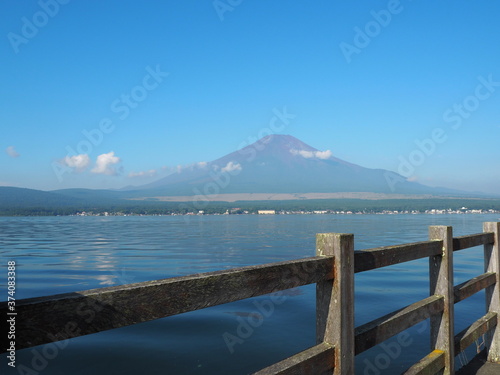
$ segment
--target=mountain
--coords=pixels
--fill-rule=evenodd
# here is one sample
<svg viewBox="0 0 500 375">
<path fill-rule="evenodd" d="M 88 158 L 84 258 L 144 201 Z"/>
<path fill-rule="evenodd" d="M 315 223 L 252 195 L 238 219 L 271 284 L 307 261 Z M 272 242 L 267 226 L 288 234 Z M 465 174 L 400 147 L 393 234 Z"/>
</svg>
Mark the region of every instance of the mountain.
<svg viewBox="0 0 500 375">
<path fill-rule="evenodd" d="M 75 206 L 83 206 L 86 202 L 82 199 L 63 195 L 56 193 L 24 188 L 10 187 L 0 187 L 0 215 L 4 216 L 14 215 L 56 215 L 72 213 Z"/>
<path fill-rule="evenodd" d="M 0 187 L 0 206 L 3 207 L 15 208 L 20 207 L 43 207 L 47 206 L 58 207 L 64 207 L 76 205 L 83 203 L 83 199 L 75 198 L 77 197 L 66 196 L 53 192 L 49 192 L 32 189 L 12 187 Z"/>
<path fill-rule="evenodd" d="M 447 207 L 451 200 L 447 197 L 461 197 L 486 198 L 486 194 L 476 194 L 442 188 L 434 188 L 408 181 L 401 176 L 387 170 L 366 168 L 334 157 L 330 151 L 320 151 L 289 135 L 269 135 L 254 143 L 211 162 L 193 164 L 150 184 L 130 189 L 113 190 L 65 189 L 48 192 L 14 187 L 0 187 L 0 215 L 61 215 L 84 211 L 164 212 L 165 208 L 182 209 L 177 202 L 186 201 L 195 201 L 197 196 L 211 195 L 213 201 L 288 200 L 307 199 L 311 202 L 315 200 L 351 198 L 351 200 L 376 199 L 426 198 L 430 196 L 443 196 L 441 204 Z M 479 200 L 470 200 L 467 205 L 478 204 Z M 482 201 L 486 206 L 498 203 Z"/>
<path fill-rule="evenodd" d="M 250 145 L 211 162 L 195 164 L 150 184 L 141 186 L 129 191 L 130 196 L 185 196 L 238 193 L 324 193 L 347 192 L 364 192 L 394 194 L 426 194 L 441 195 L 462 194 L 464 193 L 449 189 L 429 187 L 415 182 L 411 182 L 396 173 L 381 169 L 372 169 L 353 164 L 333 156 L 330 151 L 321 151 L 289 135 L 269 135 Z"/>
</svg>

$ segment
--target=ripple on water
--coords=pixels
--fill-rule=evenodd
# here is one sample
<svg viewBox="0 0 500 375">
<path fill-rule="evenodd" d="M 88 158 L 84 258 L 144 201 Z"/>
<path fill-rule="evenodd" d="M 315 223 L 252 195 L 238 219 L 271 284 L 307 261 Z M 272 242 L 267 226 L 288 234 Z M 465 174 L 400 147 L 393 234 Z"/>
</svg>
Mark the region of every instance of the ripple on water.
<svg viewBox="0 0 500 375">
<path fill-rule="evenodd" d="M 18 298 L 22 298 L 62 293 L 244 266 L 313 256 L 315 252 L 315 234 L 327 232 L 355 233 L 355 249 L 362 249 L 427 240 L 427 225 L 453 225 L 455 236 L 482 232 L 482 221 L 497 221 L 497 217 L 485 215 L 322 215 L 278 215 L 265 217 L 254 215 L 240 216 L 219 216 L 194 217 L 187 221 L 182 217 L 73 217 L 0 218 L 0 252 L 4 259 L 15 259 L 18 264 Z M 283 304 L 272 303 L 268 295 L 75 339 L 50 362 L 49 374 L 142 374 L 146 362 L 149 374 L 194 374 L 249 373 L 313 345 L 315 341 L 315 289 L 313 285 L 285 291 Z M 356 298 L 355 313 L 356 324 L 361 324 L 428 296 L 428 260 L 419 260 L 382 269 L 356 274 Z M 428 346 L 427 331 L 414 328 L 408 331 L 413 345 L 383 373 L 400 373 L 402 367 L 423 357 Z M 458 252 L 455 258 L 455 278 L 457 283 L 482 273 L 482 247 Z M 456 329 L 460 329 L 484 312 L 484 296 L 478 295 L 458 304 Z M 238 338 L 238 328 L 246 322 L 257 324 L 248 336 L 230 345 L 226 333 Z M 358 357 L 357 369 L 363 373 L 366 364 L 383 350 L 377 347 Z M 18 351 L 18 364 L 31 363 L 32 354 L 30 350 Z M 272 313 L 260 310 L 258 306 L 268 306 Z"/>
</svg>

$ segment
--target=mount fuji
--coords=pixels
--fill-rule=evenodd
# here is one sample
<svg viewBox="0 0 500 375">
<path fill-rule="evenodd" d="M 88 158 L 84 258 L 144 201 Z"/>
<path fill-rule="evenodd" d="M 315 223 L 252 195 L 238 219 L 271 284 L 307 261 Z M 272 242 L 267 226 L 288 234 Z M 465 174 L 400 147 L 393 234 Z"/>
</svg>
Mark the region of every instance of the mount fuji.
<svg viewBox="0 0 500 375">
<path fill-rule="evenodd" d="M 202 162 L 183 168 L 175 173 L 149 184 L 127 189 L 129 194 L 136 197 L 169 196 L 194 196 L 198 195 L 266 193 L 276 194 L 283 193 L 289 194 L 354 192 L 359 193 L 438 195 L 465 194 L 456 190 L 430 187 L 411 181 L 392 171 L 366 168 L 335 157 L 330 151 L 321 151 L 289 135 L 274 135 L 267 136 L 254 143 L 211 162 Z"/>
</svg>

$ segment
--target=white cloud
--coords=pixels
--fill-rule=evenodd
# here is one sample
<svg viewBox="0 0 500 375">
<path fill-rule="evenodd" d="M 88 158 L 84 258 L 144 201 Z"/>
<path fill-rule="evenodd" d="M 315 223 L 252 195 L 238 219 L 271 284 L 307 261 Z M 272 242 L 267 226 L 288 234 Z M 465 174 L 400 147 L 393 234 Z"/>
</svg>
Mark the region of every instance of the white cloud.
<svg viewBox="0 0 500 375">
<path fill-rule="evenodd" d="M 71 156 L 67 156 L 62 160 L 62 164 L 66 165 L 68 167 L 72 168 L 77 172 L 81 172 L 83 171 L 88 167 L 90 163 L 90 159 L 88 155 L 86 154 L 78 154 L 80 155 Z"/>
<path fill-rule="evenodd" d="M 95 167 L 90 171 L 95 174 L 116 175 L 117 172 L 113 165 L 117 164 L 122 160 L 118 157 L 114 155 L 116 154 L 113 151 L 106 154 L 102 154 L 98 156 L 96 162 Z"/>
<path fill-rule="evenodd" d="M 231 161 L 227 163 L 226 166 L 221 169 L 222 172 L 232 172 L 237 170 L 240 171 L 243 169 L 239 163 L 235 163 Z"/>
<path fill-rule="evenodd" d="M 305 158 L 312 158 L 314 155 L 312 151 L 308 151 L 302 150 L 291 149 L 290 152 L 294 155 L 299 155 Z"/>
<path fill-rule="evenodd" d="M 193 171 L 197 168 L 203 169 L 207 167 L 209 164 L 208 162 L 196 162 L 198 163 L 194 163 L 183 165 L 180 164 L 175 167 L 163 167 L 165 171 L 166 170 L 168 169 L 175 172 L 180 173 L 185 170 L 189 170 Z"/>
<path fill-rule="evenodd" d="M 330 150 L 325 150 L 327 151 L 316 151 L 315 155 L 318 159 L 322 159 L 323 160 L 331 158 L 333 154 L 332 153 Z"/>
<path fill-rule="evenodd" d="M 15 158 L 19 157 L 21 155 L 15 150 L 14 146 L 10 146 L 6 148 L 6 152 L 10 157 Z"/>
<path fill-rule="evenodd" d="M 157 171 L 153 169 L 148 171 L 134 172 L 130 172 L 128 176 L 128 177 L 132 178 L 141 177 L 152 177 L 156 176 L 157 172 Z"/>
<path fill-rule="evenodd" d="M 183 165 L 179 164 L 179 165 L 173 167 L 169 166 L 164 166 L 159 169 L 158 172 L 173 173 L 180 173 L 186 170 L 190 170 L 192 171 L 198 168 L 203 169 L 207 168 L 210 164 L 209 162 L 203 161 L 201 162 L 194 163 Z"/>
<path fill-rule="evenodd" d="M 301 150 L 291 149 L 290 152 L 294 155 L 299 155 L 305 158 L 316 158 L 321 159 L 323 160 L 328 159 L 333 156 L 332 152 L 330 150 L 322 151 L 311 151 Z"/>
</svg>

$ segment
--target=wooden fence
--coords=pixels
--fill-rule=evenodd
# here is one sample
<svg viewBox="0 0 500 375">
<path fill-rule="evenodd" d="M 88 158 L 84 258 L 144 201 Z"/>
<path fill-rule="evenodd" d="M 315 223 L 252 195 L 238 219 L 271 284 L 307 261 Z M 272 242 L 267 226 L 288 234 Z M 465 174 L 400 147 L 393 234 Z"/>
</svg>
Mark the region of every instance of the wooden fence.
<svg viewBox="0 0 500 375">
<path fill-rule="evenodd" d="M 416 324 L 430 318 L 431 347 L 428 355 L 408 369 L 404 374 L 454 374 L 454 358 L 483 334 L 487 336 L 488 361 L 500 363 L 500 329 L 497 325 L 497 318 L 500 311 L 500 222 L 484 222 L 483 233 L 453 238 L 451 226 L 430 226 L 429 241 L 354 251 L 354 236 L 350 234 L 316 234 L 316 256 L 309 258 L 132 284 L 16 301 L 16 349 L 21 349 L 143 322 L 313 283 L 316 283 L 316 302 L 317 306 L 316 329 L 317 342 L 315 346 L 260 371 L 258 375 L 283 374 L 354 374 L 354 357 Z M 409 261 L 429 257 L 430 293 L 429 297 L 360 326 L 354 328 L 354 274 Z M 453 282 L 453 252 L 480 245 L 484 245 L 485 273 L 456 286 Z M 486 293 L 486 314 L 460 333 L 454 334 L 454 304 L 484 289 Z M 6 352 L 10 341 L 2 335 L 2 352 Z M 7 302 L 1 302 L 0 309 L 2 316 L 7 316 Z"/>
</svg>

